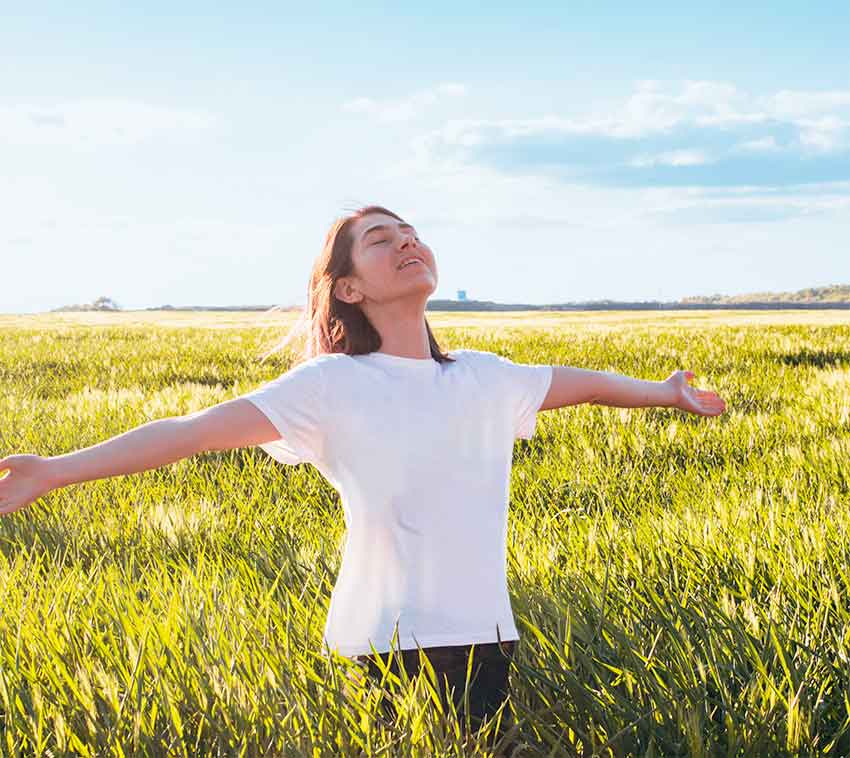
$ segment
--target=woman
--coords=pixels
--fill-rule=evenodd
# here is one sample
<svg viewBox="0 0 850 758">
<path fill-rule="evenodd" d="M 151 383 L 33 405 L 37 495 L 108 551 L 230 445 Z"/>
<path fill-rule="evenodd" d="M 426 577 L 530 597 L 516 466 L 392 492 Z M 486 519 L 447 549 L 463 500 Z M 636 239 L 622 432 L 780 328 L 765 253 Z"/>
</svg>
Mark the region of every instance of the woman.
<svg viewBox="0 0 850 758">
<path fill-rule="evenodd" d="M 506 583 L 506 525 L 513 443 L 533 435 L 538 411 L 585 403 L 622 407 L 669 406 L 708 417 L 723 413 L 726 404 L 714 393 L 690 387 L 691 371 L 676 371 L 663 382 L 644 381 L 612 373 L 570 367 L 516 363 L 490 352 L 464 349 L 442 352 L 425 317 L 426 303 L 438 284 L 435 256 L 410 224 L 386 208 L 370 205 L 336 221 L 312 270 L 306 311 L 307 343 L 301 359 L 280 377 L 243 396 L 189 415 L 153 421 L 90 448 L 59 456 L 11 455 L 0 462 L 9 473 L 0 483 L 0 514 L 9 515 L 54 489 L 74 483 L 153 469 L 201 452 L 257 445 L 283 464 L 312 463 L 340 493 L 347 530 L 341 568 L 332 595 L 324 633 L 325 650 L 355 659 L 370 673 L 380 677 L 382 664 L 412 674 L 428 659 L 444 695 L 453 689 L 460 713 L 466 688 L 470 715 L 476 722 L 493 714 L 508 695 L 508 665 L 518 639 Z"/>
</svg>

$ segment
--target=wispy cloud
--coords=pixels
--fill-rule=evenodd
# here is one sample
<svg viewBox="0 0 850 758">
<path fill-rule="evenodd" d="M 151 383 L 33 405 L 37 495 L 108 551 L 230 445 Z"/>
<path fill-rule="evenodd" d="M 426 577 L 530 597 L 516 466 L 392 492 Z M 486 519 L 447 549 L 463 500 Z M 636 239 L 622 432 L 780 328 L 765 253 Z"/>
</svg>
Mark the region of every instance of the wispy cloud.
<svg viewBox="0 0 850 758">
<path fill-rule="evenodd" d="M 637 167 L 653 166 L 657 165 L 678 166 L 691 166 L 700 165 L 712 162 L 711 158 L 704 152 L 700 150 L 675 150 L 654 155 L 638 155 L 631 161 L 630 165 Z"/>
<path fill-rule="evenodd" d="M 210 129 L 216 125 L 216 119 L 210 114 L 198 111 L 155 105 L 139 101 L 112 99 L 95 99 L 43 105 L 21 103 L 0 107 L 0 138 L 10 144 L 28 145 L 73 144 L 85 146 L 119 145 L 134 144 L 166 133 L 187 132 Z"/>
<path fill-rule="evenodd" d="M 486 165 L 510 173 L 533 173 L 549 175 L 570 183 L 628 187 L 686 187 L 785 186 L 850 180 L 850 90 L 821 92 L 781 91 L 767 96 L 752 96 L 725 82 L 688 81 L 673 91 L 656 81 L 641 81 L 625 101 L 573 117 L 549 115 L 540 118 L 492 120 L 450 120 L 441 128 L 419 136 L 413 143 L 420 162 Z"/>
<path fill-rule="evenodd" d="M 737 149 L 743 151 L 772 152 L 780 149 L 775 137 L 771 135 L 763 138 L 748 140 L 737 145 Z"/>
<path fill-rule="evenodd" d="M 365 97 L 360 97 L 346 102 L 341 106 L 344 111 L 354 113 L 362 113 L 376 118 L 381 121 L 396 122 L 409 121 L 420 116 L 431 106 L 444 99 L 463 96 L 466 92 L 465 85 L 456 83 L 444 83 L 434 87 L 416 92 L 404 98 L 393 100 L 378 100 Z"/>
<path fill-rule="evenodd" d="M 783 200 L 770 197 L 730 197 L 717 199 L 703 198 L 693 199 L 689 202 L 681 202 L 648 210 L 646 215 L 664 223 L 681 224 L 759 223 L 778 221 L 794 218 L 810 218 L 836 212 L 850 212 L 850 196 L 839 196 L 833 195 L 819 198 L 793 197 Z"/>
</svg>

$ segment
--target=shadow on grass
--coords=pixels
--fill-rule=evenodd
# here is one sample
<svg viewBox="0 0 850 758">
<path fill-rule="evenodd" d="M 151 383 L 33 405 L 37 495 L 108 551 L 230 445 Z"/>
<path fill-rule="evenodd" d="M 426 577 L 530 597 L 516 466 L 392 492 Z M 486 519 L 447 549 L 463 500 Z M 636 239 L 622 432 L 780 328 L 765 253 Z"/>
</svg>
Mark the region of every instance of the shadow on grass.
<svg viewBox="0 0 850 758">
<path fill-rule="evenodd" d="M 850 365 L 850 351 L 840 350 L 812 350 L 804 349 L 794 353 L 774 354 L 774 359 L 783 364 L 795 367 L 800 366 L 810 366 L 818 368 L 829 368 L 841 365 Z"/>
</svg>

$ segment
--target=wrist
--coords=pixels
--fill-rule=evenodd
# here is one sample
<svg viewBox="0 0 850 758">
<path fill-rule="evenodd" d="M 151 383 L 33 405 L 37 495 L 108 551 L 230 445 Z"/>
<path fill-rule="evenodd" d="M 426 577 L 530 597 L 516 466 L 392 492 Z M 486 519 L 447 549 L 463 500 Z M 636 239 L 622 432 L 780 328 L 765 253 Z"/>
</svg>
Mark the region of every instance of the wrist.
<svg viewBox="0 0 850 758">
<path fill-rule="evenodd" d="M 51 489 L 57 489 L 66 486 L 72 482 L 67 481 L 67 471 L 62 461 L 55 457 L 44 458 L 46 466 L 46 479 Z"/>
<path fill-rule="evenodd" d="M 663 385 L 662 390 L 662 402 L 659 404 L 663 407 L 679 408 L 679 394 L 676 387 L 668 380 L 666 380 L 660 383 Z"/>
</svg>

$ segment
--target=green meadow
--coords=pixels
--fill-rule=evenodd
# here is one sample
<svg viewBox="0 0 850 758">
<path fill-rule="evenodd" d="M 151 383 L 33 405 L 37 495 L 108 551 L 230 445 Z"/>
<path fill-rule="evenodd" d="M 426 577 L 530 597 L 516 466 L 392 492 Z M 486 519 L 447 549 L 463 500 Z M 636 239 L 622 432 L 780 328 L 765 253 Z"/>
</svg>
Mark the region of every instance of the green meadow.
<svg viewBox="0 0 850 758">
<path fill-rule="evenodd" d="M 585 405 L 541 412 L 535 437 L 515 443 L 508 539 L 508 581 L 521 641 L 510 676 L 509 735 L 514 756 L 743 756 L 850 755 L 850 311 L 728 312 L 426 314 L 442 347 L 490 350 L 522 362 L 572 365 L 659 380 L 678 369 L 693 369 L 697 386 L 717 391 L 728 403 L 723 417 L 703 418 L 668 409 L 622 409 Z M 383 721 L 376 685 L 344 686 L 347 660 L 322 656 L 322 631 L 346 533 L 338 495 L 312 466 L 282 467 L 257 447 L 196 455 L 164 468 L 57 489 L 24 510 L 0 519 L 0 755 L 353 756 L 508 755 L 507 740 L 495 745 L 495 723 L 468 738 L 453 712 L 444 713 L 425 676 L 384 685 L 398 704 L 398 720 Z M 92 445 L 154 419 L 186 414 L 243 394 L 287 370 L 291 358 L 280 352 L 261 365 L 257 356 L 285 335 L 293 314 L 219 313 L 91 313 L 0 317 L 0 454 L 58 455 Z"/>
</svg>

